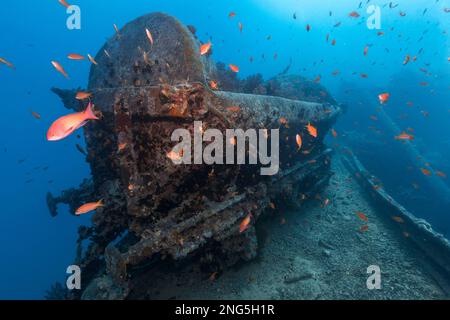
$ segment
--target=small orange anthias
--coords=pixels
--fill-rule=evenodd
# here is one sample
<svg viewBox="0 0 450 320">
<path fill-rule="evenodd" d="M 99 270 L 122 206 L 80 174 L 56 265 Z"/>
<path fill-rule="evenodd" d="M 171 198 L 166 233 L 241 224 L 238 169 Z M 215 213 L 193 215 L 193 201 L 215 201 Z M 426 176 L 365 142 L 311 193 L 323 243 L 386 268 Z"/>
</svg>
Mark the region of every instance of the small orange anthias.
<svg viewBox="0 0 450 320">
<path fill-rule="evenodd" d="M 239 232 L 242 233 L 247 230 L 249 226 L 252 219 L 253 219 L 253 216 L 250 212 L 242 221 L 240 225 Z"/>
<path fill-rule="evenodd" d="M 47 133 L 47 141 L 56 141 L 61 140 L 67 137 L 73 133 L 73 132 L 82 127 L 90 120 L 97 120 L 99 119 L 94 113 L 92 109 L 93 105 L 89 103 L 85 111 L 80 112 L 64 116 L 58 119 L 52 124 Z"/>
<path fill-rule="evenodd" d="M 77 209 L 75 213 L 76 215 L 80 215 L 88 213 L 92 211 L 94 211 L 100 207 L 103 207 L 104 205 L 102 200 L 95 202 L 87 203 L 81 206 Z"/>
</svg>

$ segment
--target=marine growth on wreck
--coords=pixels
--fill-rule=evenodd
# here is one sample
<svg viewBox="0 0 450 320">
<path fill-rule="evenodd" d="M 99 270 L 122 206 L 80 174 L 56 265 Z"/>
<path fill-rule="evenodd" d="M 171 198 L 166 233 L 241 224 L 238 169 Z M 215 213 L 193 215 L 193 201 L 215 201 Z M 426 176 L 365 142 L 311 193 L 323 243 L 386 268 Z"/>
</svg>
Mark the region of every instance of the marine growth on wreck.
<svg viewBox="0 0 450 320">
<path fill-rule="evenodd" d="M 445 1 L 350 2 L 338 4 L 305 0 L 218 2 L 172 0 L 156 3 L 137 0 L 129 3 L 98 1 L 51 1 L 38 8 L 47 24 L 38 24 L 30 0 L 1 7 L 0 77 L 5 113 L 1 120 L 4 169 L 2 239 L 4 249 L 0 279 L 0 299 L 40 297 L 49 300 L 176 300 L 175 315 L 207 315 L 208 311 L 179 302 L 189 300 L 440 300 L 450 298 L 450 207 L 448 115 L 448 25 L 449 4 Z M 228 311 L 238 314 L 250 306 L 230 303 Z M 267 311 L 281 310 L 275 303 L 259 305 Z"/>
<path fill-rule="evenodd" d="M 257 254 L 257 237 L 254 227 L 261 215 L 319 191 L 330 179 L 330 151 L 323 142 L 324 134 L 329 130 L 343 110 L 324 88 L 299 76 L 286 76 L 287 71 L 265 82 L 258 74 L 239 81 L 234 71 L 213 61 L 210 52 L 199 54 L 202 45 L 193 32 L 172 17 L 158 12 L 140 17 L 124 26 L 118 35 L 109 40 L 94 58 L 98 65 L 92 66 L 87 91 L 92 93 L 92 101 L 101 120 L 89 122 L 84 129 L 87 145 L 88 159 L 92 172 L 92 180 L 82 184 L 79 189 L 66 191 L 57 197 L 49 194 L 47 199 L 53 216 L 57 214 L 55 207 L 57 203 L 67 203 L 73 209 L 93 199 L 102 199 L 103 205 L 96 210 L 92 226 L 80 230 L 79 246 L 85 240 L 89 241 L 88 249 L 76 257 L 85 272 L 83 278 L 85 289 L 77 296 L 85 299 L 108 298 L 127 298 L 135 285 L 133 270 L 142 270 L 162 260 L 178 261 L 196 259 L 209 268 L 226 269 L 240 261 L 254 259 Z M 225 145 L 238 148 L 242 142 L 248 160 L 232 166 L 215 162 L 211 164 L 174 164 L 172 133 L 184 128 L 194 136 L 210 128 L 218 129 L 226 136 L 226 129 L 240 129 L 243 133 L 226 140 Z M 271 140 L 271 131 L 276 128 L 279 141 L 279 168 L 272 175 L 261 175 L 261 163 L 250 164 L 255 146 L 245 142 L 247 129 L 256 129 L 268 135 L 263 140 Z M 86 108 L 86 103 L 74 100 L 77 90 L 54 89 L 67 108 L 80 112 Z M 151 30 L 151 39 L 142 30 Z M 220 88 L 210 88 L 213 80 Z M 312 134 L 308 128 L 314 128 L 317 134 Z M 204 149 L 210 143 L 203 141 Z M 194 128 L 199 123 L 203 128 Z"/>
</svg>

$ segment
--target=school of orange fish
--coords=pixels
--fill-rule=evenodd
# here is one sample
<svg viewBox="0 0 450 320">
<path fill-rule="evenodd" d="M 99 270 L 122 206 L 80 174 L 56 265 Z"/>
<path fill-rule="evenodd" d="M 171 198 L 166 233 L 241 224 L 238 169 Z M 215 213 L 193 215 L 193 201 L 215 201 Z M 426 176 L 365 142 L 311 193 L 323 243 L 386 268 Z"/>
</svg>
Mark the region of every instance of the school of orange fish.
<svg viewBox="0 0 450 320">
<path fill-rule="evenodd" d="M 47 132 L 47 141 L 58 141 L 64 139 L 82 127 L 90 121 L 102 119 L 100 115 L 94 111 L 94 105 L 91 103 L 92 93 L 80 91 L 76 93 L 75 98 L 79 100 L 88 100 L 87 108 L 84 111 L 71 114 L 61 117 L 54 121 Z M 94 211 L 99 208 L 104 206 L 103 200 L 84 204 L 76 210 L 75 215 L 81 215 Z M 93 65 L 98 65 L 95 59 L 88 53 L 86 56 L 75 53 L 71 53 L 66 56 L 70 60 L 76 61 L 89 60 Z M 239 228 L 240 233 L 245 232 L 252 222 L 253 217 L 250 212 L 241 222 Z M 363 212 L 357 211 L 356 216 L 364 223 L 360 228 L 361 232 L 368 231 L 368 218 Z M 56 61 L 50 61 L 55 70 L 69 80 L 69 76 L 62 64 Z M 211 54 L 212 42 L 208 41 L 199 47 L 199 54 L 203 56 Z M 308 123 L 305 128 L 308 134 L 314 138 L 317 138 L 319 133 L 317 128 L 313 124 Z M 397 140 L 408 141 L 415 139 L 413 135 L 407 132 L 403 132 L 393 138 Z M 391 95 L 388 91 L 378 95 L 378 100 L 381 105 L 387 104 Z M 152 47 L 155 43 L 152 33 L 149 29 L 145 29 L 142 34 L 147 37 L 150 47 Z M 299 152 L 302 148 L 303 142 L 302 134 L 298 133 L 295 137 L 295 141 Z M 166 156 L 174 161 L 181 159 L 183 155 L 171 151 Z M 14 64 L 4 58 L 0 58 L 0 64 L 3 64 L 12 69 L 17 68 Z M 406 65 L 412 61 L 417 61 L 418 57 L 414 56 L 406 55 L 402 63 Z M 209 87 L 213 90 L 220 90 L 218 81 L 210 80 Z M 239 73 L 240 69 L 237 65 L 230 63 L 227 65 L 232 72 Z M 241 111 L 239 106 L 229 106 L 226 111 L 237 113 Z M 420 171 L 426 176 L 430 176 L 434 174 L 430 169 L 420 168 Z M 352 11 L 347 16 L 351 18 L 359 18 L 360 14 L 356 11 Z M 440 171 L 435 170 L 434 173 L 438 176 L 443 178 L 447 177 L 445 173 Z M 393 216 L 392 219 L 398 223 L 405 223 L 401 217 Z M 112 25 L 118 37 L 120 37 L 120 28 L 115 24 Z M 284 118 L 279 119 L 280 124 L 288 127 L 288 121 Z M 60 4 L 67 8 L 70 6 L 65 0 L 57 0 Z M 369 55 L 369 46 L 363 47 L 363 56 Z M 31 115 L 37 119 L 41 119 L 41 115 L 31 110 Z M 233 19 L 238 16 L 234 11 L 228 14 L 229 19 Z M 238 21 L 238 29 L 242 33 L 244 29 L 243 23 Z M 334 138 L 338 138 L 338 134 L 335 129 L 331 129 L 331 133 Z M 307 33 L 312 30 L 312 26 L 308 23 L 305 28 Z M 330 200 L 326 198 L 322 206 L 325 207 L 329 204 Z M 118 151 L 123 150 L 126 146 L 122 144 L 118 146 Z M 317 83 L 321 81 L 320 75 L 313 80 Z M 378 31 L 377 36 L 383 36 L 386 32 Z M 333 38 L 330 43 L 334 46 L 338 43 Z M 368 74 L 360 73 L 361 78 L 367 78 Z M 335 70 L 332 75 L 337 76 L 341 71 Z M 77 144 L 77 148 L 82 152 L 85 153 L 84 149 Z M 370 116 L 371 120 L 376 121 L 379 119 L 375 116 Z M 398 14 L 402 17 L 406 16 L 406 13 L 402 11 Z M 421 82 L 419 86 L 427 86 L 428 82 Z M 450 13 L 450 8 L 444 8 L 445 13 Z M 390 2 L 390 8 L 394 8 L 397 6 Z M 342 22 L 338 22 L 333 27 L 339 27 Z M 270 207 L 275 210 L 275 205 L 271 202 Z M 329 41 L 330 35 L 326 34 L 326 41 Z M 110 57 L 109 53 L 105 50 L 104 54 Z M 382 187 L 378 185 L 374 187 L 375 190 Z M 412 106 L 413 102 L 408 102 L 408 106 Z M 273 59 L 278 59 L 276 52 Z M 405 231 L 404 233 L 405 238 L 409 236 Z M 292 18 L 297 19 L 295 12 Z M 268 40 L 272 39 L 270 35 L 266 39 Z M 303 154 L 309 153 L 306 149 Z M 251 63 L 254 57 L 250 57 Z M 450 56 L 446 59 L 450 62 Z M 407 131 L 413 131 L 410 127 Z M 282 223 L 287 222 L 283 218 Z M 424 111 L 424 116 L 428 115 Z M 231 142 L 235 145 L 235 140 Z M 426 70 L 420 70 L 426 73 Z"/>
</svg>

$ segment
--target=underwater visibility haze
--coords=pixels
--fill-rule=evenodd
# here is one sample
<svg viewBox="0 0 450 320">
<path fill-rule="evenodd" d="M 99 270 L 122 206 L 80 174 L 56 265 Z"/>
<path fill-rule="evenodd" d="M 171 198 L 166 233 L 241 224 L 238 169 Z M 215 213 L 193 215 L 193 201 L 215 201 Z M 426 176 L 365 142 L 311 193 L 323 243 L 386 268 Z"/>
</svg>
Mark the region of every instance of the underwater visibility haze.
<svg viewBox="0 0 450 320">
<path fill-rule="evenodd" d="M 0 257 L 0 299 L 448 299 L 450 295 L 450 102 L 450 0 L 344 0 L 294 0 L 168 1 L 3 0 L 0 11 L 0 91 L 3 101 L 0 129 L 1 174 Z M 204 151 L 219 140 L 223 132 L 224 142 L 211 153 L 212 161 L 182 162 L 191 157 L 191 148 L 177 149 L 178 138 L 198 134 Z M 246 143 L 224 135 L 227 129 L 255 130 L 255 139 L 242 150 L 247 163 L 221 162 L 217 156 Z M 78 266 L 81 271 L 80 288 L 67 288 L 68 266 Z M 367 282 L 371 272 L 381 272 L 381 286 Z M 184 130 L 182 136 L 170 139 L 175 130 Z M 262 173 L 273 164 L 276 172 Z M 194 138 L 192 158 L 198 154 Z M 261 147 L 267 141 L 269 153 Z M 267 153 L 270 163 L 261 159 Z"/>
</svg>

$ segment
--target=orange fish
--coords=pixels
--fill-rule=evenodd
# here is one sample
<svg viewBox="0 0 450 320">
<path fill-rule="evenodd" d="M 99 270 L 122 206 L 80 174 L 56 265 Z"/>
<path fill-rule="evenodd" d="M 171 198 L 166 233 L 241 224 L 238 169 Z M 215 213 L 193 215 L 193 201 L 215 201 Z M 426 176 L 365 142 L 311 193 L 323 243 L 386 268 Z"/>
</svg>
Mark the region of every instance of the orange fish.
<svg viewBox="0 0 450 320">
<path fill-rule="evenodd" d="M 228 107 L 227 110 L 227 111 L 232 112 L 238 112 L 242 109 L 238 106 L 230 106 L 232 107 Z"/>
<path fill-rule="evenodd" d="M 177 162 L 182 160 L 183 154 L 183 150 L 181 149 L 179 153 L 177 153 L 172 150 L 166 154 L 168 158 L 174 162 Z"/>
<path fill-rule="evenodd" d="M 389 101 L 390 95 L 389 93 L 383 93 L 378 96 L 378 97 L 381 104 L 383 104 L 387 103 L 388 99 Z"/>
<path fill-rule="evenodd" d="M 205 55 L 209 53 L 211 48 L 212 44 L 213 43 L 209 42 L 208 43 L 201 45 L 200 49 L 200 53 L 201 55 Z"/>
<path fill-rule="evenodd" d="M 380 32 L 382 31 L 378 32 L 377 33 L 378 36 L 383 36 L 384 34 L 384 32 Z"/>
<path fill-rule="evenodd" d="M 315 83 L 319 83 L 321 79 L 321 77 L 319 74 L 314 80 Z"/>
<path fill-rule="evenodd" d="M 77 209 L 75 213 L 76 215 L 80 215 L 88 213 L 97 209 L 100 207 L 103 207 L 104 205 L 102 200 L 101 200 L 97 202 L 87 203 L 81 206 Z"/>
<path fill-rule="evenodd" d="M 118 152 L 121 152 L 122 151 L 127 147 L 127 143 L 119 143 L 118 146 Z"/>
<path fill-rule="evenodd" d="M 410 55 L 407 55 L 405 58 L 404 63 L 403 61 L 403 65 L 405 65 L 409 63 L 410 59 Z"/>
<path fill-rule="evenodd" d="M 298 133 L 296 136 L 296 141 L 298 148 L 298 150 L 300 150 L 302 146 L 302 139 L 300 135 Z"/>
<path fill-rule="evenodd" d="M 367 56 L 369 48 L 367 45 L 364 49 L 364 56 Z"/>
<path fill-rule="evenodd" d="M 241 233 L 242 233 L 248 229 L 250 222 L 253 217 L 251 213 L 244 218 L 240 224 L 239 231 Z"/>
<path fill-rule="evenodd" d="M 89 60 L 92 64 L 97 65 L 98 65 L 98 64 L 94 58 L 89 54 L 87 54 Z"/>
<path fill-rule="evenodd" d="M 31 111 L 31 115 L 32 114 L 34 118 L 39 119 L 37 120 L 41 119 L 41 115 L 33 111 Z"/>
<path fill-rule="evenodd" d="M 410 140 L 410 141 L 414 140 L 414 136 L 406 133 L 407 132 L 404 132 L 400 134 L 401 135 L 395 136 L 396 141 L 397 140 Z"/>
<path fill-rule="evenodd" d="M 15 69 L 15 66 L 10 62 L 3 58 L 0 58 L 0 63 L 2 63 L 9 67 L 10 68 Z"/>
<path fill-rule="evenodd" d="M 444 178 L 448 177 L 447 176 L 444 172 L 440 171 L 436 171 L 436 174 L 441 177 Z"/>
<path fill-rule="evenodd" d="M 364 232 L 368 231 L 369 227 L 368 225 L 363 225 L 362 227 L 361 225 L 360 232 Z"/>
<path fill-rule="evenodd" d="M 316 128 L 309 123 L 308 124 L 306 127 L 307 130 L 309 134 L 315 138 L 317 138 L 318 134 L 318 132 Z"/>
<path fill-rule="evenodd" d="M 431 171 L 430 171 L 427 169 L 423 168 L 419 169 L 421 170 L 423 174 L 427 176 L 431 176 L 432 175 Z"/>
<path fill-rule="evenodd" d="M 65 7 L 68 8 L 70 7 L 70 3 L 69 5 L 65 0 L 58 0 L 59 3 Z"/>
<path fill-rule="evenodd" d="M 208 83 L 210 84 L 210 88 L 213 90 L 219 90 L 218 83 L 216 81 L 212 80 Z"/>
<path fill-rule="evenodd" d="M 78 54 L 72 53 L 73 54 L 69 54 L 68 57 L 67 55 L 68 59 L 75 60 L 83 60 L 86 58 L 83 56 Z"/>
<path fill-rule="evenodd" d="M 147 37 L 152 47 L 153 46 L 154 42 L 153 36 L 152 35 L 150 31 L 151 30 L 145 29 Z"/>
<path fill-rule="evenodd" d="M 359 211 L 357 211 L 356 214 L 360 219 L 366 222 L 368 221 L 368 217 L 363 213 Z"/>
<path fill-rule="evenodd" d="M 65 138 L 71 134 L 76 130 L 80 128 L 86 124 L 88 120 L 97 120 L 99 119 L 94 113 L 92 109 L 93 105 L 90 102 L 85 111 L 67 115 L 60 118 L 55 121 L 50 127 L 47 133 L 47 141 L 56 141 L 61 140 Z"/>
<path fill-rule="evenodd" d="M 395 222 L 400 223 L 404 223 L 404 222 L 403 218 L 402 218 L 398 216 L 393 216 L 392 218 Z"/>
<path fill-rule="evenodd" d="M 238 73 L 239 71 L 239 67 L 235 65 L 231 64 L 229 64 L 229 67 L 233 72 Z"/>
<path fill-rule="evenodd" d="M 338 134 L 337 133 L 334 129 L 331 129 L 332 134 L 334 138 L 337 138 Z"/>
<path fill-rule="evenodd" d="M 113 26 L 118 36 L 119 35 L 120 35 L 119 29 L 116 24 L 113 24 Z"/>
<path fill-rule="evenodd" d="M 91 94 L 93 93 L 87 92 L 79 91 L 81 92 L 77 92 L 76 97 L 77 100 L 84 100 L 89 98 L 93 95 Z"/>
<path fill-rule="evenodd" d="M 230 12 L 228 16 L 230 17 L 228 18 L 232 18 L 236 16 L 236 13 L 234 12 Z"/>
<path fill-rule="evenodd" d="M 360 16 L 358 12 L 354 11 L 353 11 L 349 13 L 350 18 L 351 17 L 358 18 Z"/>
<path fill-rule="evenodd" d="M 68 75 L 64 69 L 59 63 L 55 61 L 51 61 L 51 62 L 55 69 L 61 73 L 62 75 L 68 79 L 69 79 L 69 76 Z"/>
</svg>

